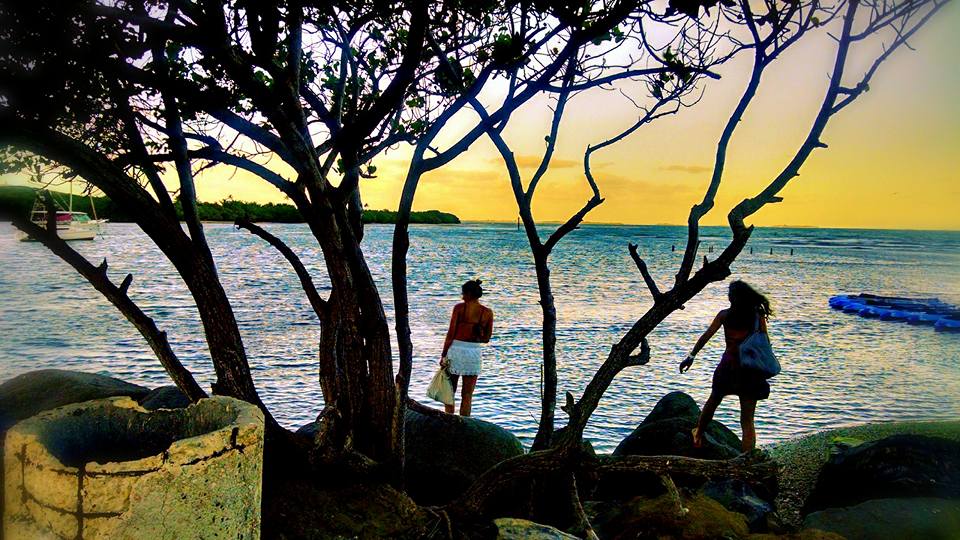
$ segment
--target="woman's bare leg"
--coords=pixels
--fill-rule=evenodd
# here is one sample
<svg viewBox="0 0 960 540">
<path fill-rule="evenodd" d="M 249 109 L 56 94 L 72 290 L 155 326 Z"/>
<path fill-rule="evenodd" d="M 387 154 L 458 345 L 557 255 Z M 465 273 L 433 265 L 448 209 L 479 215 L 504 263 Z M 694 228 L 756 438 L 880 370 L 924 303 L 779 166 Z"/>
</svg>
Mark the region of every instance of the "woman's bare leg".
<svg viewBox="0 0 960 540">
<path fill-rule="evenodd" d="M 455 414 L 455 405 L 456 401 L 455 399 L 456 391 L 458 383 L 459 375 L 448 373 L 449 378 L 453 389 L 454 399 L 454 403 L 448 405 L 444 403 L 444 409 L 447 414 Z"/>
<path fill-rule="evenodd" d="M 461 395 L 460 414 L 462 416 L 470 416 L 472 405 L 472 396 L 477 382 L 478 376 L 474 375 L 463 375 L 463 386 Z"/>
<path fill-rule="evenodd" d="M 757 402 L 756 400 L 741 398 L 740 399 L 741 415 L 740 413 L 741 426 L 743 434 L 742 441 L 742 450 L 745 452 L 752 450 L 756 444 L 756 434 L 754 421 Z"/>
<path fill-rule="evenodd" d="M 703 445 L 702 435 L 712 419 L 716 410 L 722 402 L 723 396 L 712 393 L 703 407 L 697 425 L 692 432 L 694 447 L 699 448 Z"/>
</svg>

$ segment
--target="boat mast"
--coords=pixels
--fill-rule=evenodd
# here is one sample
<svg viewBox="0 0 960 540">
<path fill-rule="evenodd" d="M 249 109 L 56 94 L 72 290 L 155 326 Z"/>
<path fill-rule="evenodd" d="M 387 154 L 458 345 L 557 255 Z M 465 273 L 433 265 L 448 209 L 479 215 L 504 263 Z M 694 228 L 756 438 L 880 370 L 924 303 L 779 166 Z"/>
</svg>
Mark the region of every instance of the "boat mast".
<svg viewBox="0 0 960 540">
<path fill-rule="evenodd" d="M 69 211 L 72 215 L 72 208 L 73 186 L 73 179 L 71 178 L 69 183 L 70 185 L 70 191 L 68 209 L 68 213 Z"/>
</svg>

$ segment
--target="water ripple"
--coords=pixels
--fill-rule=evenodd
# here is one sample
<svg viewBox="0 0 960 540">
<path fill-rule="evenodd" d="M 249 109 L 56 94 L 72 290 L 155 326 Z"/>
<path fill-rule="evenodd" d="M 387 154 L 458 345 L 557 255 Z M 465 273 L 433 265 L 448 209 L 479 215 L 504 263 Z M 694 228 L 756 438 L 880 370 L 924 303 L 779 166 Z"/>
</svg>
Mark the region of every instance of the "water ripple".
<svg viewBox="0 0 960 540">
<path fill-rule="evenodd" d="M 769 293 L 779 311 L 770 328 L 785 371 L 772 381 L 771 398 L 758 407 L 758 429 L 761 442 L 767 443 L 813 430 L 865 421 L 956 418 L 960 413 L 960 336 L 937 333 L 930 329 L 856 317 L 829 309 L 826 298 L 835 293 L 875 292 L 900 295 L 935 296 L 960 304 L 960 233 L 801 229 L 758 229 L 733 271 Z M 458 300 L 458 284 L 474 276 L 484 280 L 486 303 L 496 310 L 495 338 L 485 353 L 485 370 L 475 395 L 474 415 L 506 426 L 528 444 L 535 434 L 541 388 L 538 299 L 531 260 L 524 236 L 509 225 L 471 223 L 455 227 L 413 226 L 409 259 L 412 335 L 416 348 L 411 394 L 421 398 L 436 366 L 451 308 Z M 153 386 L 170 383 L 138 333 L 80 277 L 38 244 L 16 242 L 9 223 L 0 226 L 0 381 L 29 370 L 51 367 L 94 371 Z M 669 284 L 682 254 L 670 248 L 683 245 L 683 227 L 585 226 L 565 239 L 551 259 L 558 309 L 558 357 L 561 392 L 579 394 L 616 340 L 651 303 L 624 246 L 637 242 L 658 282 Z M 319 326 L 294 274 L 273 248 L 228 225 L 205 225 L 224 285 L 233 303 L 260 394 L 281 422 L 293 428 L 313 420 L 322 406 L 316 361 Z M 586 432 L 600 451 L 609 451 L 639 423 L 663 393 L 684 390 L 701 402 L 707 397 L 713 365 L 723 348 L 718 340 L 709 345 L 690 372 L 679 376 L 675 367 L 725 301 L 724 286 L 715 284 L 650 335 L 652 363 L 623 371 L 602 400 Z M 118 282 L 129 272 L 135 275 L 129 294 L 167 332 L 175 352 L 206 388 L 215 379 L 195 306 L 179 275 L 138 229 L 128 224 L 110 224 L 107 237 L 75 246 L 93 262 L 108 257 L 111 277 Z M 363 246 L 392 321 L 389 249 L 392 227 L 370 226 Z M 302 257 L 321 291 L 329 291 L 321 253 L 304 225 L 267 225 Z M 704 228 L 704 250 L 719 249 L 729 236 L 723 228 Z M 733 398 L 718 411 L 718 418 L 736 429 L 738 412 Z"/>
</svg>

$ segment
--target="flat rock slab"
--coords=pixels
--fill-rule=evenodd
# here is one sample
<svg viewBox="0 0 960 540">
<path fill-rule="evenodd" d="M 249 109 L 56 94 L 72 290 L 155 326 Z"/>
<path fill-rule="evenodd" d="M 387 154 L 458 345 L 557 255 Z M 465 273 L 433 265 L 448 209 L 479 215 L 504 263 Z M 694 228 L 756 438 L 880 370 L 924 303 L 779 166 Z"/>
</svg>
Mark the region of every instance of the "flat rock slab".
<svg viewBox="0 0 960 540">
<path fill-rule="evenodd" d="M 54 369 L 46 369 L 26 373 L 13 378 L 0 385 L 0 432 L 19 421 L 28 418 L 42 411 L 73 403 L 118 396 L 128 396 L 138 400 L 147 395 L 150 389 L 107 376 L 91 373 Z"/>
<path fill-rule="evenodd" d="M 934 498 L 899 498 L 870 500 L 848 508 L 832 508 L 812 513 L 806 517 L 803 523 L 805 527 L 835 532 L 850 540 L 955 540 L 960 538 L 960 501 Z"/>
<path fill-rule="evenodd" d="M 804 506 L 804 514 L 832 507 L 848 507 L 872 499 L 915 497 L 960 498 L 960 442 L 943 438 L 904 434 L 891 436 L 874 442 L 864 443 L 839 451 L 827 461 L 821 470 L 816 483 Z"/>
<path fill-rule="evenodd" d="M 898 434 L 914 434 L 960 441 L 960 421 L 940 421 L 936 422 L 886 422 L 858 425 L 823 431 L 779 443 L 769 448 L 772 457 L 781 466 L 780 487 L 776 504 L 779 514 L 785 525 L 793 527 L 799 526 L 802 521 L 800 513 L 802 505 L 814 488 L 820 469 L 826 461 L 834 440 L 851 438 L 863 441 L 874 441 Z"/>
</svg>

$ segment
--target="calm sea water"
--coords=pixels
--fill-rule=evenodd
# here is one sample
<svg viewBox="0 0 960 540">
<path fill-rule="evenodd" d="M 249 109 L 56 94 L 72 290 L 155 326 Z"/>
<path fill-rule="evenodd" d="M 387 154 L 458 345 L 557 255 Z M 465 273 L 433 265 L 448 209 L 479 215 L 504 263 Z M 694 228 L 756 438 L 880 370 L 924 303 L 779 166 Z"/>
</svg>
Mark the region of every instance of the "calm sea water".
<svg viewBox="0 0 960 540">
<path fill-rule="evenodd" d="M 773 380 L 771 398 L 758 407 L 758 432 L 762 444 L 813 430 L 865 421 L 960 418 L 960 335 L 848 315 L 829 309 L 827 299 L 832 294 L 866 292 L 937 297 L 960 304 L 960 233 L 758 228 L 747 250 L 735 264 L 734 274 L 768 293 L 777 311 L 770 330 L 785 371 Z M 524 235 L 505 223 L 414 227 L 411 232 L 410 283 L 415 361 L 411 394 L 421 399 L 436 366 L 449 316 L 463 280 L 478 277 L 484 280 L 484 302 L 496 311 L 495 337 L 485 352 L 485 367 L 475 397 L 474 416 L 504 425 L 528 444 L 535 432 L 541 383 L 539 309 L 531 260 Z M 0 223 L 0 381 L 33 369 L 52 367 L 100 372 L 151 387 L 170 383 L 138 333 L 82 278 L 38 244 L 16 242 L 11 225 Z M 651 303 L 627 252 L 626 242 L 638 243 L 656 278 L 666 288 L 679 262 L 684 230 L 677 226 L 585 226 L 564 240 L 553 257 L 553 275 L 559 313 L 558 336 L 560 390 L 579 394 L 616 340 Z M 237 314 L 260 394 L 283 424 L 295 428 L 314 419 L 323 404 L 316 377 L 317 322 L 286 262 L 267 244 L 226 224 L 205 225 L 224 283 Z M 708 396 L 712 370 L 722 351 L 722 339 L 714 339 L 687 374 L 679 375 L 675 367 L 725 302 L 725 284 L 716 284 L 662 324 L 650 338 L 652 362 L 623 372 L 607 392 L 586 433 L 600 450 L 609 451 L 640 422 L 662 395 L 683 389 L 701 402 Z M 95 262 L 106 256 L 116 283 L 128 272 L 135 273 L 130 295 L 169 335 L 174 349 L 205 387 L 214 377 L 195 308 L 183 282 L 162 255 L 134 225 L 112 223 L 103 239 L 73 245 Z M 392 318 L 389 266 L 390 226 L 370 226 L 364 248 Z M 268 225 L 298 252 L 321 286 L 325 283 L 321 254 L 304 225 Z M 702 253 L 719 252 L 726 237 L 724 228 L 707 228 Z M 722 405 L 717 418 L 738 431 L 738 408 L 734 397 Z"/>
</svg>

